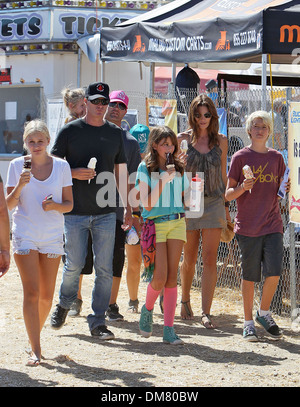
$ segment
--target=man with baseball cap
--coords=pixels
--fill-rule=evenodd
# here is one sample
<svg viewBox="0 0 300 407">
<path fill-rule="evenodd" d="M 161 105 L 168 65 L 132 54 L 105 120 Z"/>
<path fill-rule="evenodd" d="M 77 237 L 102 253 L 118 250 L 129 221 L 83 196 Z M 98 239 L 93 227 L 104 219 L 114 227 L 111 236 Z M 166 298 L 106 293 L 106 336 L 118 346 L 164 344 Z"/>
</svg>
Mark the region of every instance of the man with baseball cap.
<svg viewBox="0 0 300 407">
<path fill-rule="evenodd" d="M 106 83 L 97 82 L 89 85 L 86 90 L 85 99 L 87 108 L 85 117 L 71 122 L 66 125 L 59 131 L 52 150 L 52 154 L 67 160 L 72 170 L 73 184 L 74 208 L 65 218 L 65 262 L 59 296 L 59 302 L 51 317 L 51 326 L 56 329 L 62 328 L 72 303 L 76 301 L 80 275 L 86 259 L 88 237 L 91 232 L 94 257 L 95 279 L 92 297 L 92 306 L 93 314 L 88 315 L 89 328 L 92 335 L 102 339 L 114 339 L 114 334 L 105 327 L 105 313 L 109 304 L 113 276 L 112 271 L 112 262 L 114 246 L 116 215 L 116 202 L 105 201 L 105 196 L 110 195 L 110 191 L 115 191 L 113 172 L 115 172 L 117 186 L 124 204 L 124 228 L 130 228 L 132 224 L 131 209 L 128 205 L 128 174 L 122 132 L 120 128 L 104 118 L 109 102 L 109 87 Z M 96 169 L 86 167 L 92 157 L 96 158 Z M 103 195 L 103 190 L 108 192 Z"/>
<path fill-rule="evenodd" d="M 129 99 L 125 92 L 121 90 L 117 90 L 110 93 L 109 97 L 111 105 L 110 106 L 110 107 L 114 107 L 116 106 L 111 104 L 116 102 L 124 105 L 126 107 L 126 111 L 127 110 L 129 102 Z M 122 109 L 122 105 L 121 106 L 121 110 L 123 110 L 125 109 Z"/>
<path fill-rule="evenodd" d="M 121 227 L 123 216 L 123 208 L 118 206 L 117 213 L 116 232 L 113 265 L 113 282 L 109 306 L 107 312 L 107 316 L 111 321 L 122 320 L 123 316 L 119 312 L 119 308 L 116 302 L 119 290 L 121 279 L 125 258 L 125 251 L 124 246 L 126 247 L 127 261 L 127 283 L 130 300 L 129 301 L 129 310 L 136 313 L 138 309 L 138 291 L 141 262 L 142 264 L 141 250 L 139 242 L 135 245 L 125 244 L 126 234 Z M 110 101 L 105 118 L 121 128 L 122 120 L 126 114 L 129 102 L 129 99 L 123 90 L 117 90 L 110 93 L 109 97 Z M 127 159 L 127 163 L 129 175 L 136 173 L 139 164 L 141 160 L 139 145 L 135 138 L 130 135 L 130 133 L 122 129 L 123 140 Z M 140 230 L 140 225 L 139 221 L 140 213 L 139 208 L 132 208 L 133 218 L 133 225 L 138 233 Z M 134 186 L 135 178 L 130 185 L 130 188 Z"/>
<path fill-rule="evenodd" d="M 88 101 L 90 101 L 98 99 L 105 99 L 109 101 L 109 86 L 105 83 L 93 83 L 89 85 L 86 90 L 86 97 Z"/>
</svg>

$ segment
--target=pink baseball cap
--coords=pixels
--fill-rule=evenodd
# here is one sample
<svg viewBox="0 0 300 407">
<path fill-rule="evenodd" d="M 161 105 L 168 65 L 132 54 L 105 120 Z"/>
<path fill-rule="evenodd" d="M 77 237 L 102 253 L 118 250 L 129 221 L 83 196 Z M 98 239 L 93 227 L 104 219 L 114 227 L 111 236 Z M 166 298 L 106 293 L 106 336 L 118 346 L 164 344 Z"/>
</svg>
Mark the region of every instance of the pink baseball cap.
<svg viewBox="0 0 300 407">
<path fill-rule="evenodd" d="M 127 95 L 126 95 L 124 91 L 120 90 L 116 90 L 116 91 L 111 92 L 109 96 L 110 100 L 110 102 L 120 102 L 124 104 L 125 104 L 126 108 L 128 107 L 129 99 Z"/>
</svg>

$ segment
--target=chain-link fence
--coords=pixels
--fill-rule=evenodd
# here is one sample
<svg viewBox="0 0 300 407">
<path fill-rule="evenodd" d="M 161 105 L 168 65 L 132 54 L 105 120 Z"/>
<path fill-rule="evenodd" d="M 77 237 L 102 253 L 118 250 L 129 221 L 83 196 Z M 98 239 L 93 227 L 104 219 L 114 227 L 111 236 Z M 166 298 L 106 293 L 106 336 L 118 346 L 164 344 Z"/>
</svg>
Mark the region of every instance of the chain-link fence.
<svg viewBox="0 0 300 407">
<path fill-rule="evenodd" d="M 284 88 L 269 90 L 263 94 L 261 89 L 251 88 L 247 90 L 241 90 L 229 91 L 220 95 L 216 100 L 219 107 L 223 107 L 227 114 L 227 133 L 229 145 L 228 158 L 228 166 L 233 153 L 249 144 L 249 139 L 245 129 L 245 123 L 247 116 L 254 111 L 261 110 L 263 105 L 272 116 L 274 121 L 274 135 L 269 141 L 269 146 L 278 149 L 283 154 L 286 165 L 288 156 L 287 145 L 287 130 L 288 100 L 300 100 L 300 88 Z M 283 200 L 280 205 L 284 227 L 284 246 L 283 273 L 276 293 L 272 303 L 273 312 L 285 316 L 292 316 L 291 303 L 292 298 L 299 308 L 300 300 L 300 226 L 289 223 L 288 204 L 287 200 Z M 229 243 L 220 243 L 217 262 L 218 274 L 217 285 L 226 299 L 236 299 L 237 292 L 240 292 L 241 274 L 240 253 L 236 238 Z M 129 98 L 129 109 L 138 110 L 138 123 L 146 124 L 146 97 L 161 99 L 177 99 L 178 132 L 187 130 L 187 114 L 190 103 L 197 94 L 194 90 L 180 90 L 180 96 L 177 92 L 166 94 L 156 94 L 148 95 L 124 89 Z M 200 241 L 198 258 L 193 283 L 194 287 L 201 287 L 202 265 L 201 241 Z M 261 293 L 262 282 L 256 286 L 256 300 L 258 304 Z M 236 205 L 234 200 L 230 205 L 231 218 L 234 219 L 236 211 Z"/>
<path fill-rule="evenodd" d="M 225 108 L 227 115 L 227 134 L 229 143 L 228 160 L 228 165 L 233 154 L 250 142 L 245 130 L 245 122 L 249 114 L 254 111 L 263 109 L 269 112 L 273 119 L 274 127 L 273 135 L 269 141 L 269 146 L 278 149 L 283 155 L 286 165 L 288 160 L 287 130 L 288 100 L 300 100 L 300 88 L 274 88 L 263 93 L 261 88 L 252 86 L 248 89 L 229 91 L 218 96 L 216 102 L 219 107 Z M 283 273 L 272 303 L 272 311 L 283 316 L 291 316 L 291 300 L 293 296 L 295 304 L 300 304 L 300 227 L 289 222 L 288 205 L 287 200 L 283 200 L 280 205 L 284 227 L 284 246 Z M 222 295 L 236 299 L 237 290 L 240 293 L 241 274 L 240 253 L 236 238 L 229 243 L 220 243 L 217 262 L 218 274 L 217 286 L 222 290 Z M 197 93 L 193 90 L 181 90 L 180 94 L 171 92 L 167 95 L 159 94 L 152 94 L 151 98 L 164 99 L 176 99 L 178 114 L 178 132 L 183 131 L 187 128 L 187 114 L 190 103 Z M 146 114 L 145 99 L 147 95 L 128 92 L 130 103 L 130 108 L 138 109 L 138 122 L 146 124 Z M 198 261 L 195 270 L 193 285 L 201 288 L 202 264 L 201 241 L 199 247 Z M 256 286 L 256 302 L 259 303 L 262 287 L 262 282 Z M 234 200 L 230 205 L 231 218 L 234 219 L 236 211 L 236 204 Z"/>
</svg>

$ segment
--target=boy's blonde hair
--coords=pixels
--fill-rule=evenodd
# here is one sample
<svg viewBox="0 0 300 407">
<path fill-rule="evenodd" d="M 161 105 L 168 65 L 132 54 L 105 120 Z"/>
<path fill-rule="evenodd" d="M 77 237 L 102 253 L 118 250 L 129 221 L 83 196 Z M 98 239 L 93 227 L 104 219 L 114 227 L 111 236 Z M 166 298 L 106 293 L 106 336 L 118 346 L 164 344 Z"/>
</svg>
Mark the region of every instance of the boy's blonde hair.
<svg viewBox="0 0 300 407">
<path fill-rule="evenodd" d="M 271 116 L 265 111 L 261 111 L 256 111 L 250 114 L 250 115 L 247 119 L 245 127 L 246 127 L 247 134 L 250 136 L 251 127 L 252 127 L 254 120 L 258 119 L 262 119 L 264 124 L 268 126 L 269 130 L 269 134 L 270 136 L 273 132 L 273 124 Z"/>
</svg>

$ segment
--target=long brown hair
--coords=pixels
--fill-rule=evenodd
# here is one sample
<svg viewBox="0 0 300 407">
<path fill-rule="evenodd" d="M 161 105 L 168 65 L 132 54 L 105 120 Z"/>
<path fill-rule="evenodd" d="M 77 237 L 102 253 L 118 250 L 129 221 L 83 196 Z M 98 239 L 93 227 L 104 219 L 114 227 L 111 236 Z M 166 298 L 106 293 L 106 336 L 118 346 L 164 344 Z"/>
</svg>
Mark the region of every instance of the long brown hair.
<svg viewBox="0 0 300 407">
<path fill-rule="evenodd" d="M 154 172 L 159 172 L 158 154 L 156 150 L 153 148 L 153 144 L 157 144 L 161 142 L 161 140 L 166 139 L 170 136 L 172 143 L 175 147 L 173 155 L 175 167 L 176 171 L 183 175 L 184 169 L 182 162 L 177 158 L 178 148 L 178 144 L 177 137 L 173 130 L 166 126 L 157 126 L 152 129 L 149 135 L 148 143 L 145 158 L 144 160 L 149 173 Z"/>
<path fill-rule="evenodd" d="M 195 143 L 197 140 L 197 123 L 195 119 L 195 115 L 197 112 L 198 107 L 203 106 L 207 107 L 208 110 L 211 115 L 210 123 L 208 127 L 209 147 L 211 148 L 216 145 L 219 145 L 219 140 L 218 136 L 219 132 L 219 120 L 217 111 L 213 101 L 205 94 L 200 94 L 192 101 L 189 110 L 188 119 L 190 128 L 192 129 L 191 143 Z"/>
</svg>

